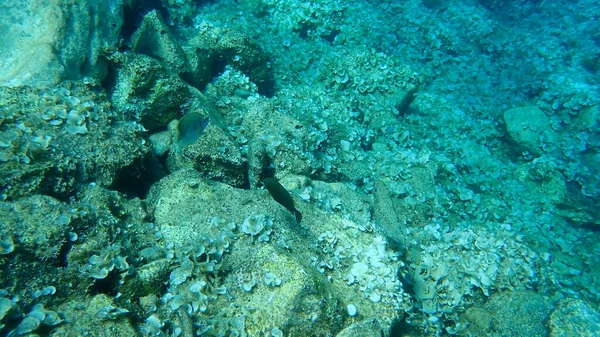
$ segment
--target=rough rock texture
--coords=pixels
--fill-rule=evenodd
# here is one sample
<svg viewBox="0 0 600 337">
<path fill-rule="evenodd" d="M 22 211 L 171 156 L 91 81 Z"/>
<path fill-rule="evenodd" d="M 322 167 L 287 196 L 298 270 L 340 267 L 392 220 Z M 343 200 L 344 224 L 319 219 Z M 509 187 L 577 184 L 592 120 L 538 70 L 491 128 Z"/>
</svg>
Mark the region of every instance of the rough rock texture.
<svg viewBox="0 0 600 337">
<path fill-rule="evenodd" d="M 180 74 L 189 84 L 190 84 L 199 89 L 203 89 L 209 81 L 213 78 L 214 74 L 213 72 L 215 67 L 213 57 L 213 52 L 209 46 L 202 47 L 194 46 L 182 46 L 184 52 L 188 61 L 188 72 Z"/>
<path fill-rule="evenodd" d="M 245 34 L 241 32 L 226 28 L 214 27 L 201 27 L 200 33 L 195 37 L 190 40 L 187 46 L 212 51 L 212 56 L 213 64 L 222 66 L 229 65 L 247 75 L 258 87 L 261 94 L 267 95 L 271 93 L 273 89 L 272 71 L 268 62 L 268 56 L 261 48 L 258 43 Z"/>
<path fill-rule="evenodd" d="M 520 171 L 519 177 L 523 183 L 528 184 L 532 190 L 538 191 L 539 194 L 545 196 L 548 200 L 550 202 L 557 204 L 567 204 L 569 191 L 564 176 L 550 165 L 546 163 L 530 162 L 517 169 Z"/>
<path fill-rule="evenodd" d="M 307 252 L 298 251 L 291 255 L 276 241 L 257 242 L 255 238 L 242 234 L 225 255 L 221 269 L 228 271 L 222 273 L 229 295 L 236 299 L 236 303 L 246 303 L 242 308 L 231 304 L 231 297 L 217 298 L 216 305 L 211 305 L 209 309 L 212 315 L 232 319 L 242 313 L 246 316 L 246 329 L 257 333 L 267 327 L 284 329 L 294 335 L 309 335 L 314 332 L 321 336 L 327 331 L 340 329 L 342 321 L 339 313 L 342 307 L 333 294 L 325 278 L 310 265 Z M 290 245 L 294 247 L 305 240 L 279 224 L 286 213 L 267 210 L 278 209 L 279 205 L 272 203 L 265 191 L 247 191 L 235 189 L 227 185 L 205 181 L 196 171 L 179 171 L 162 180 L 152 188 L 148 201 L 166 242 L 189 243 L 198 242 L 204 237 L 217 237 L 218 229 L 208 223 L 211 216 L 226 215 L 235 223 L 242 223 L 247 217 L 259 212 L 273 215 L 273 222 L 277 224 L 276 232 L 283 233 L 288 240 L 299 242 Z M 266 284 L 266 273 L 271 273 L 280 279 L 281 284 Z M 250 291 L 241 290 L 242 282 L 256 281 L 256 286 Z M 311 317 L 320 317 L 310 326 L 303 324 Z M 176 189 L 173 184 L 180 184 Z"/>
<path fill-rule="evenodd" d="M 142 141 L 139 125 L 118 121 L 105 96 L 80 83 L 65 81 L 57 88 L 43 91 L 27 87 L 15 88 L 0 88 L 0 100 L 4 108 L 1 113 L 3 122 L 0 126 L 0 140 L 11 145 L 0 148 L 0 185 L 5 198 L 16 198 L 37 193 L 53 196 L 63 200 L 74 194 L 80 184 L 94 182 L 103 186 L 112 186 L 123 176 L 133 173 L 132 167 L 146 161 L 150 152 L 150 146 Z M 22 125 L 20 131 L 17 125 Z"/>
<path fill-rule="evenodd" d="M 275 243 L 265 244 L 246 244 L 239 242 L 232 248 L 223 265 L 223 269 L 231 271 L 226 278 L 226 283 L 232 285 L 228 294 L 244 305 L 240 308 L 231 304 L 230 299 L 221 297 L 216 301 L 216 307 L 223 309 L 216 311 L 228 317 L 246 316 L 246 332 L 252 335 L 259 335 L 266 325 L 279 328 L 291 336 L 324 336 L 331 332 L 339 330 L 344 322 L 343 307 L 326 278 L 310 265 L 308 254 L 296 251 L 292 254 Z M 267 273 L 271 273 L 281 280 L 281 285 L 267 285 Z M 253 281 L 257 283 L 250 292 L 242 289 L 242 283 Z M 313 320 L 311 325 L 304 323 Z"/>
<path fill-rule="evenodd" d="M 46 308 L 56 311 L 64 321 L 79 323 L 61 325 L 53 336 L 82 335 L 98 326 L 108 326 L 122 324 L 131 325 L 127 322 L 104 322 L 100 314 L 100 308 L 96 307 L 92 298 L 100 289 L 84 268 L 93 254 L 101 254 L 107 247 L 107 243 L 115 240 L 115 234 L 122 231 L 126 223 L 142 223 L 147 217 L 139 199 L 125 199 L 119 193 L 98 187 L 87 186 L 80 191 L 77 200 L 72 199 L 69 203 L 59 201 L 48 196 L 34 195 L 10 202 L 5 201 L 0 203 L 0 216 L 4 221 L 0 231 L 0 239 L 3 248 L 8 237 L 14 242 L 14 251 L 1 256 L 0 276 L 3 292 L 16 296 L 14 304 L 24 313 L 28 312 L 33 304 L 43 304 Z M 119 245 L 124 248 L 131 248 L 131 241 L 140 242 L 139 229 L 129 231 L 126 237 L 122 236 Z M 23 318 L 18 315 L 2 319 L 2 324 L 6 324 L 3 334 L 14 328 Z M 135 283 L 130 283 L 119 289 L 125 296 L 129 295 L 128 286 Z M 119 285 L 111 281 L 104 284 L 105 290 Z M 54 288 L 51 294 L 39 295 L 42 289 Z M 114 297 L 110 295 L 104 305 L 111 303 Z M 131 336 L 131 331 L 120 336 Z M 89 310 L 78 310 L 83 306 Z"/>
<path fill-rule="evenodd" d="M 21 199 L 15 202 L 0 202 L 0 219 L 2 219 L 2 225 L 0 229 L 0 238 L 5 239 L 12 238 L 15 244 L 15 250 L 28 255 L 32 254 L 34 259 L 49 260 L 54 264 L 61 249 L 66 242 L 66 235 L 71 219 L 68 205 L 50 197 L 36 195 Z"/>
<path fill-rule="evenodd" d="M 121 54 L 114 54 L 111 59 L 117 66 L 115 85 L 111 94 L 111 101 L 117 109 L 129 120 L 136 120 L 151 132 L 164 130 L 170 121 L 180 116 L 181 106 L 186 103 L 189 95 L 188 85 L 177 76 L 166 71 L 158 60 L 142 54 L 125 53 Z"/>
<path fill-rule="evenodd" d="M 549 324 L 551 337 L 586 336 L 600 336 L 600 312 L 592 308 L 585 302 L 579 299 L 567 298 L 559 302 L 555 311 L 551 313 Z"/>
<path fill-rule="evenodd" d="M 521 336 L 525 337 L 532 336 L 547 336 L 548 332 L 547 323 L 553 306 L 549 300 L 536 293 L 528 291 L 521 291 L 517 292 L 504 292 L 493 295 L 487 303 L 481 307 L 472 307 L 466 310 L 463 317 L 470 323 L 466 335 L 471 334 L 477 336 L 510 336 L 514 337 Z"/>
<path fill-rule="evenodd" d="M 364 321 L 356 322 L 345 328 L 336 335 L 336 337 L 372 337 L 385 335 L 380 324 L 376 319 L 369 319 Z"/>
<path fill-rule="evenodd" d="M 171 171 L 187 167 L 191 167 L 200 172 L 208 179 L 224 182 L 235 187 L 243 187 L 247 186 L 245 175 L 245 161 L 237 145 L 233 143 L 225 132 L 213 124 L 209 124 L 197 141 L 181 149 L 172 147 L 171 154 L 168 158 L 168 166 Z"/>
<path fill-rule="evenodd" d="M 121 0 L 86 0 L 75 3 L 36 0 L 34 1 L 5 1 L 0 4 L 0 31 L 0 53 L 5 57 L 0 66 L 0 84 L 11 86 L 27 85 L 39 88 L 51 87 L 66 79 L 77 79 L 84 75 L 102 80 L 106 76 L 107 64 L 102 54 L 115 48 L 118 44 L 121 27 L 123 23 L 123 5 Z"/>
<path fill-rule="evenodd" d="M 140 25 L 131 38 L 132 48 L 135 53 L 149 56 L 160 62 L 166 71 L 172 74 L 177 74 L 189 84 L 199 89 L 203 89 L 213 76 L 224 71 L 226 64 L 244 73 L 256 84 L 262 94 L 269 94 L 272 90 L 272 75 L 267 56 L 257 43 L 243 33 L 229 29 L 201 27 L 199 34 L 192 38 L 186 43 L 180 43 L 171 32 L 160 13 L 155 10 L 145 15 Z"/>
<path fill-rule="evenodd" d="M 215 283 L 227 289 L 225 296 L 217 296 L 207 305 L 206 320 L 213 324 L 244 325 L 247 332 L 269 331 L 277 327 L 291 336 L 325 336 L 340 330 L 348 324 L 347 320 L 367 320 L 375 318 L 385 327 L 398 319 L 397 306 L 407 301 L 397 283 L 394 269 L 377 267 L 380 262 L 395 256 L 385 249 L 381 237 L 367 232 L 351 220 L 344 220 L 327 211 L 297 205 L 304 215 L 303 224 L 297 225 L 289 211 L 277 204 L 265 190 L 244 190 L 204 179 L 201 173 L 191 170 L 180 170 L 164 178 L 152 187 L 147 200 L 149 209 L 164 241 L 177 245 L 193 245 L 207 239 L 216 243 L 223 234 L 220 223 L 236 224 L 231 228 L 236 238 L 228 244 L 220 262 Z M 335 200 L 338 193 L 344 195 L 344 209 L 353 214 L 349 217 L 363 223 L 367 216 L 367 205 L 341 184 L 315 184 L 314 195 L 338 210 L 340 202 Z M 267 221 L 257 235 L 245 229 L 243 223 L 257 216 L 264 216 Z M 358 316 L 350 318 L 345 306 L 351 303 L 358 307 Z M 347 277 L 353 273 L 357 275 L 352 284 L 348 284 Z M 355 260 L 345 254 L 357 254 Z M 334 236 L 329 231 L 337 231 L 339 236 Z M 283 179 L 282 183 L 287 184 L 289 179 Z M 319 242 L 316 246 L 308 242 Z"/>
<path fill-rule="evenodd" d="M 535 156 L 539 156 L 547 150 L 544 150 L 557 140 L 558 136 L 555 131 L 551 128 L 550 119 L 546 116 L 542 110 L 535 106 L 524 106 L 515 108 L 508 110 L 504 113 L 504 120 L 509 137 L 520 147 L 522 151 L 526 151 Z"/>
<path fill-rule="evenodd" d="M 167 71 L 175 73 L 182 73 L 188 71 L 188 62 L 185 54 L 178 42 L 170 32 L 169 27 L 165 24 L 163 19 L 159 12 L 155 10 L 145 15 L 140 26 L 135 32 L 132 37 L 132 48 L 135 53 L 147 55 L 161 61 Z"/>
<path fill-rule="evenodd" d="M 152 187 L 148 196 L 148 206 L 155 218 L 155 222 L 160 228 L 167 241 L 182 243 L 189 242 L 195 242 L 205 235 L 215 236 L 218 234 L 213 227 L 207 225 L 208 219 L 214 215 L 227 214 L 229 220 L 239 224 L 258 209 L 271 214 L 279 213 L 285 215 L 285 209 L 280 212 L 274 212 L 279 205 L 274 203 L 270 203 L 270 197 L 266 191 L 254 190 L 247 190 L 243 192 L 226 184 L 205 180 L 201 173 L 194 170 L 180 170 L 164 178 Z M 255 204 L 258 200 L 267 209 L 260 207 Z"/>
<path fill-rule="evenodd" d="M 65 320 L 72 322 L 77 322 L 77 324 L 69 324 L 55 328 L 50 335 L 54 337 L 78 335 L 81 336 L 98 334 L 97 333 L 102 330 L 102 336 L 109 337 L 115 337 L 134 336 L 139 335 L 131 321 L 126 319 L 126 313 L 120 317 L 116 314 L 114 318 L 107 318 L 107 313 L 112 313 L 116 312 L 116 305 L 111 297 L 104 294 L 99 294 L 84 301 L 80 299 L 65 303 L 57 309 L 65 316 Z M 85 307 L 84 311 L 79 309 Z"/>
<path fill-rule="evenodd" d="M 393 201 L 384 182 L 378 179 L 375 183 L 375 187 L 373 213 L 373 217 L 375 224 L 375 228 L 387 238 L 398 244 L 402 247 L 406 247 L 406 239 L 408 235 L 406 226 L 405 219 L 400 220 L 397 215 Z"/>
<path fill-rule="evenodd" d="M 301 156 L 300 151 L 291 151 L 293 146 L 301 145 L 306 136 L 300 122 L 278 111 L 268 101 L 257 101 L 245 114 L 242 123 L 243 134 L 250 140 L 247 154 L 249 165 L 248 179 L 252 187 L 258 186 L 262 170 L 270 164 L 277 168 L 278 175 L 295 174 L 308 175 L 310 169 Z M 283 140 L 295 139 L 291 146 L 284 146 Z"/>
</svg>

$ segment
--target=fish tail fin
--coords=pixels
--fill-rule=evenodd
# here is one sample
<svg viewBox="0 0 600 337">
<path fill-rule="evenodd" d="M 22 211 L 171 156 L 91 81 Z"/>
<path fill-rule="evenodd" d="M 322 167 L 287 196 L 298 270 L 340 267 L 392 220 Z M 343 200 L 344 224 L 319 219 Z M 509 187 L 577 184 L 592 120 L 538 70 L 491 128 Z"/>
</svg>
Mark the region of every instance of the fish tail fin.
<svg viewBox="0 0 600 337">
<path fill-rule="evenodd" d="M 302 214 L 297 210 L 295 210 L 294 213 L 296 220 L 297 224 L 299 224 L 301 222 L 302 218 Z"/>
</svg>

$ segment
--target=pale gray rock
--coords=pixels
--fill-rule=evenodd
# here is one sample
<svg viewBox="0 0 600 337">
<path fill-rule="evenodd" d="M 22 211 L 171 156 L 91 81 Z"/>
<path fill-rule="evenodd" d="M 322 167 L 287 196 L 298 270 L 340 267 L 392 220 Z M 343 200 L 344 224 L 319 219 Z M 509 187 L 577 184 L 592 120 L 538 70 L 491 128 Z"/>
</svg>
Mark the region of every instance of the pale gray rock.
<svg viewBox="0 0 600 337">
<path fill-rule="evenodd" d="M 0 53 L 4 57 L 0 65 L 0 85 L 9 86 L 17 86 L 26 85 L 38 88 L 46 88 L 51 87 L 66 79 L 79 79 L 83 76 L 89 76 L 101 80 L 107 75 L 107 63 L 103 55 L 117 49 L 123 18 L 123 5 L 121 0 L 85 0 L 72 4 L 64 2 L 36 0 L 23 2 L 25 1 L 3 1 L 0 7 Z"/>
</svg>

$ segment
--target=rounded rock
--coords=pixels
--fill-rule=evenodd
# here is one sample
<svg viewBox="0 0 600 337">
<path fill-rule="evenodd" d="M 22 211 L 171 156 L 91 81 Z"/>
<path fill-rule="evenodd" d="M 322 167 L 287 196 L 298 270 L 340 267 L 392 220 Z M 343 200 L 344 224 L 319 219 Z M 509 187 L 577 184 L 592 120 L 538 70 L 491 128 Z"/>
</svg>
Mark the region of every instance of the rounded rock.
<svg viewBox="0 0 600 337">
<path fill-rule="evenodd" d="M 22 335 L 27 334 L 37 329 L 39 326 L 41 322 L 37 317 L 31 316 L 27 315 L 29 316 L 25 316 L 21 322 L 14 331 L 16 335 Z"/>
<path fill-rule="evenodd" d="M 357 309 L 356 305 L 352 304 L 348 304 L 347 307 L 347 311 L 349 316 L 353 317 L 357 315 Z"/>
</svg>

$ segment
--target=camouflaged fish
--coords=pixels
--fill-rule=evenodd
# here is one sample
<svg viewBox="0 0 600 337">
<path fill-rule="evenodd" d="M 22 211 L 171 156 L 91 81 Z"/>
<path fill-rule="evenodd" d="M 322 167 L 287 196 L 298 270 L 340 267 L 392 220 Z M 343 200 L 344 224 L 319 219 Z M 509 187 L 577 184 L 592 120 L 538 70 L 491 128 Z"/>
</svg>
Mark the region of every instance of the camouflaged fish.
<svg viewBox="0 0 600 337">
<path fill-rule="evenodd" d="M 298 225 L 302 219 L 302 214 L 295 208 L 293 199 L 289 193 L 276 179 L 272 178 L 264 178 L 264 184 L 266 188 L 269 192 L 274 200 L 283 206 L 288 210 L 295 216 L 296 222 Z"/>
</svg>

